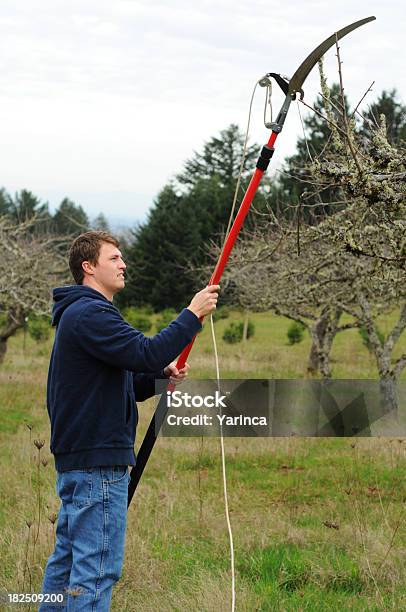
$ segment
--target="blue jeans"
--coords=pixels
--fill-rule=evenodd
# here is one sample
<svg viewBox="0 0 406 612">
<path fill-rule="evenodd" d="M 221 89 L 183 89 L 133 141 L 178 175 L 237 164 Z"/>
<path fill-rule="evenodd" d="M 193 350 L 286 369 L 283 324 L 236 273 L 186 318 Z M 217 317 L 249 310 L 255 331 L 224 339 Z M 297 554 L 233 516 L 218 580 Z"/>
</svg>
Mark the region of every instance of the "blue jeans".
<svg viewBox="0 0 406 612">
<path fill-rule="evenodd" d="M 57 473 L 56 490 L 62 502 L 58 516 L 55 550 L 48 559 L 43 582 L 42 593 L 65 593 L 65 606 L 42 603 L 38 612 L 65 611 L 86 612 L 107 612 L 110 608 L 113 585 L 119 580 L 123 564 L 126 526 L 128 485 L 130 478 L 127 466 L 97 467 Z"/>
</svg>

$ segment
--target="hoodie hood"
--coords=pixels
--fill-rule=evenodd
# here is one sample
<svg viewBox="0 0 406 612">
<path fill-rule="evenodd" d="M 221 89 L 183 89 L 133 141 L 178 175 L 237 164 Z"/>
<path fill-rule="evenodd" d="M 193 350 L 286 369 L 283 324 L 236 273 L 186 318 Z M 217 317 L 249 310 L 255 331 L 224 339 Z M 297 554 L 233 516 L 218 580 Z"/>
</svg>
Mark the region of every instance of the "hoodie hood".
<svg viewBox="0 0 406 612">
<path fill-rule="evenodd" d="M 96 290 L 84 285 L 71 285 L 53 289 L 53 298 L 54 302 L 52 312 L 52 326 L 56 326 L 58 323 L 63 313 L 68 306 L 84 297 L 104 300 L 111 305 L 111 302 L 102 294 Z"/>
</svg>

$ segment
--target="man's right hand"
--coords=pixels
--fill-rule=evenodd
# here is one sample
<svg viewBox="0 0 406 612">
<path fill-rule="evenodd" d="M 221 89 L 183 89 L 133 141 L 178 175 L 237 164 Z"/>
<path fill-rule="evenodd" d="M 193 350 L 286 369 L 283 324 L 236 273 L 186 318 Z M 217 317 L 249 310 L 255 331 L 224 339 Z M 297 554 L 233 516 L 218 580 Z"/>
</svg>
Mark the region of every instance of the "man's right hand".
<svg viewBox="0 0 406 612">
<path fill-rule="evenodd" d="M 201 317 L 206 316 L 215 310 L 218 298 L 219 285 L 211 285 L 196 293 L 189 306 L 188 305 L 188 309 L 192 311 L 197 317 Z"/>
</svg>

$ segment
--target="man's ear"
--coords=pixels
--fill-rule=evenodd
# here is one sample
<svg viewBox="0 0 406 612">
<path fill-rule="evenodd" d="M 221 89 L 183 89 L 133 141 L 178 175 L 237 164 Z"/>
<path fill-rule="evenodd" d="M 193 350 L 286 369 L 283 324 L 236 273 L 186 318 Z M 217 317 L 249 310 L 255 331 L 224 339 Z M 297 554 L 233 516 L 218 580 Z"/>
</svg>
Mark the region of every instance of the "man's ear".
<svg viewBox="0 0 406 612">
<path fill-rule="evenodd" d="M 94 267 L 88 260 L 82 262 L 82 268 L 85 273 L 90 275 L 94 275 Z"/>
</svg>

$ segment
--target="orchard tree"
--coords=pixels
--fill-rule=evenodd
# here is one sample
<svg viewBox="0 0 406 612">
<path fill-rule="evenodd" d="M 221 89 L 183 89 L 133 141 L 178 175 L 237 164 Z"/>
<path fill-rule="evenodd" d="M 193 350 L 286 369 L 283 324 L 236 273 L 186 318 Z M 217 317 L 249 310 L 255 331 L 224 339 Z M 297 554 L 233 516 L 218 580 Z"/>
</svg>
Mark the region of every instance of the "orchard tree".
<svg viewBox="0 0 406 612">
<path fill-rule="evenodd" d="M 396 147 L 388 141 L 385 115 L 379 117 L 379 126 L 371 130 L 369 151 L 364 150 L 362 155 L 358 155 L 356 147 L 356 137 L 349 133 L 348 143 L 353 138 L 347 157 L 339 156 L 334 160 L 319 160 L 318 172 L 321 180 L 338 180 L 351 202 L 346 210 L 327 220 L 323 227 L 313 228 L 316 235 L 334 244 L 338 254 L 344 261 L 343 271 L 348 287 L 348 294 L 336 290 L 335 299 L 342 309 L 352 315 L 359 325 L 365 329 L 376 360 L 383 395 L 387 406 L 396 407 L 396 385 L 406 364 L 406 350 L 395 360 L 393 353 L 406 328 L 406 148 Z M 399 316 L 392 330 L 381 343 L 377 322 L 379 314 L 399 308 Z M 352 257 L 352 262 L 346 262 L 344 252 Z"/>
<path fill-rule="evenodd" d="M 371 141 L 371 131 L 379 127 L 379 117 L 383 114 L 386 119 L 387 138 L 390 144 L 400 144 L 406 140 L 406 107 L 398 101 L 396 90 L 382 92 L 375 102 L 362 114 L 355 110 L 351 112 L 347 98 L 341 94 L 340 83 L 334 83 L 329 89 L 323 70 L 323 66 L 320 62 L 321 82 L 321 91 L 313 105 L 314 112 L 305 116 L 303 122 L 305 135 L 298 139 L 295 154 L 287 158 L 276 185 L 277 191 L 271 198 L 277 197 L 286 217 L 291 219 L 299 208 L 303 219 L 313 224 L 326 216 L 346 207 L 346 194 L 339 182 L 315 180 L 314 167 L 308 162 L 321 156 L 325 159 L 336 154 L 343 144 L 337 134 L 345 134 L 346 128 L 345 116 L 360 149 L 367 151 Z"/>
<path fill-rule="evenodd" d="M 272 311 L 302 325 L 308 332 L 311 338 L 311 346 L 307 366 L 307 373 L 311 376 L 320 375 L 327 380 L 332 376 L 331 361 L 331 352 L 334 339 L 337 333 L 355 327 L 355 323 L 341 324 L 342 309 L 332 300 L 327 300 L 313 290 L 318 280 L 319 269 L 324 267 L 321 258 L 325 253 L 326 245 L 321 242 L 312 241 L 311 248 L 302 245 L 299 254 L 297 250 L 297 230 L 292 224 L 280 223 L 278 227 L 270 222 L 268 228 L 258 227 L 244 238 L 234 249 L 223 279 L 224 291 L 228 291 L 227 283 L 232 283 L 234 298 L 243 309 L 250 311 Z M 335 259 L 332 253 L 329 260 Z"/>
<path fill-rule="evenodd" d="M 316 308 L 321 315 L 319 322 L 327 341 L 326 351 L 330 348 L 342 312 L 350 313 L 356 326 L 364 328 L 375 357 L 381 386 L 382 400 L 386 410 L 397 410 L 397 383 L 406 363 L 406 351 L 400 349 L 400 356 L 396 357 L 395 349 L 402 343 L 406 322 L 406 149 L 389 143 L 385 117 L 380 115 L 378 127 L 369 121 L 363 134 L 356 130 L 351 118 L 343 111 L 341 124 L 329 121 L 332 146 L 308 161 L 306 171 L 312 178 L 315 193 L 330 187 L 341 190 L 345 209 L 326 216 L 316 225 L 304 225 L 297 235 L 298 255 L 292 255 L 293 231 L 279 228 L 280 239 L 269 241 L 266 236 L 246 245 L 247 254 L 236 253 L 233 269 L 229 271 L 236 283 L 240 299 L 271 308 L 295 319 L 313 320 Z M 385 338 L 380 338 L 377 319 L 382 313 L 398 311 L 397 321 Z M 322 375 L 326 377 L 330 375 L 325 356 L 320 355 Z M 342 110 L 345 105 L 341 81 Z M 368 133 L 368 146 L 365 145 L 365 133 Z"/>
<path fill-rule="evenodd" d="M 37 315 L 48 314 L 50 310 L 52 287 L 68 279 L 68 274 L 66 258 L 61 255 L 58 248 L 61 244 L 62 238 L 44 234 L 41 227 L 41 231 L 37 231 L 36 224 L 41 224 L 41 219 L 31 215 L 26 221 L 17 224 L 7 217 L 0 217 L 0 239 L 2 246 L 2 256 L 0 264 L 0 364 L 4 359 L 7 348 L 7 341 L 16 331 L 24 326 L 27 317 L 31 314 Z"/>
</svg>

